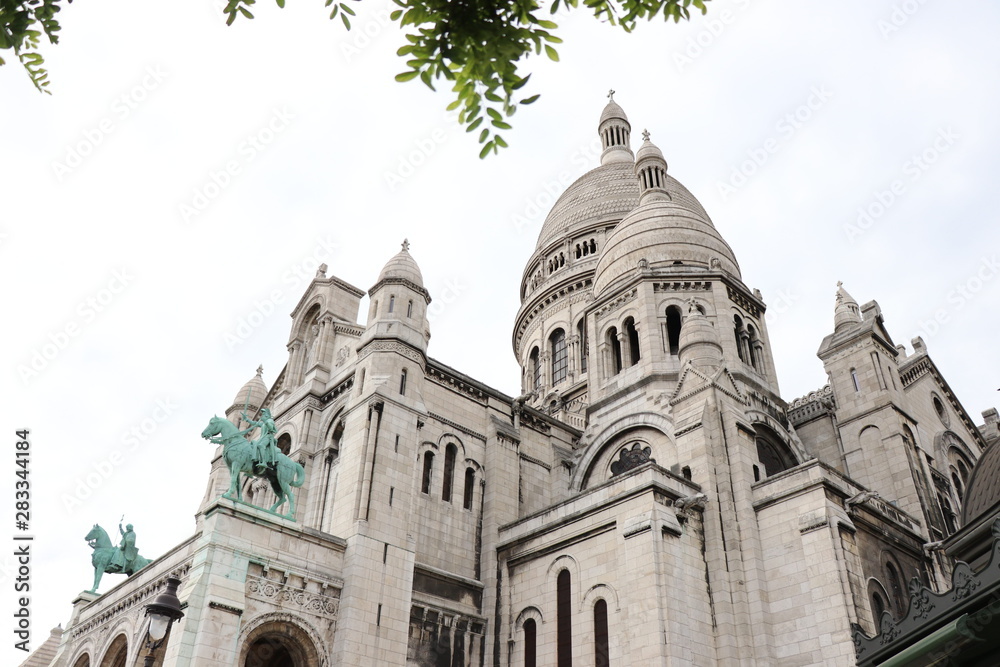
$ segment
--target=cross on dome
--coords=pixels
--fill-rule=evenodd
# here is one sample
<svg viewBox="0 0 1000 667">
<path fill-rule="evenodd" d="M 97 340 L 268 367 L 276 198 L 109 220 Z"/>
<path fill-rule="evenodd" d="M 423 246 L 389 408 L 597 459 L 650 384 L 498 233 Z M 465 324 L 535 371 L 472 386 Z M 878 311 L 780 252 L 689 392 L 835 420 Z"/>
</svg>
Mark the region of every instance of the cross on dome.
<svg viewBox="0 0 1000 667">
<path fill-rule="evenodd" d="M 644 129 L 642 133 L 642 134 L 644 141 L 650 141 L 650 134 L 648 130 L 649 129 Z"/>
<path fill-rule="evenodd" d="M 608 94 L 607 97 L 611 100 L 613 101 L 613 96 L 616 92 L 615 90 L 611 89 L 610 89 Z"/>
<path fill-rule="evenodd" d="M 259 365 L 256 371 L 256 373 L 258 376 L 262 376 L 263 370 L 263 366 L 261 365 Z"/>
<path fill-rule="evenodd" d="M 404 240 L 401 245 L 402 249 L 402 251 L 408 251 L 410 244 L 408 240 L 404 238 Z"/>
</svg>

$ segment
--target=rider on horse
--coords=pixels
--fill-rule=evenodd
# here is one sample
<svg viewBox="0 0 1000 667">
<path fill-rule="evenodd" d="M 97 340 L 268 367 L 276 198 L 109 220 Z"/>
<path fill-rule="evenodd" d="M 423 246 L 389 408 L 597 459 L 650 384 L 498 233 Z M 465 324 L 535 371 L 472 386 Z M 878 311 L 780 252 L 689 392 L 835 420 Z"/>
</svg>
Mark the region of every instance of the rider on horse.
<svg viewBox="0 0 1000 667">
<path fill-rule="evenodd" d="M 278 450 L 275 437 L 276 426 L 268 408 L 262 408 L 260 421 L 251 419 L 244 410 L 242 417 L 254 428 L 261 428 L 261 437 L 253 443 L 255 448 L 255 472 L 262 475 L 269 469 L 274 469 L 277 460 Z"/>
</svg>

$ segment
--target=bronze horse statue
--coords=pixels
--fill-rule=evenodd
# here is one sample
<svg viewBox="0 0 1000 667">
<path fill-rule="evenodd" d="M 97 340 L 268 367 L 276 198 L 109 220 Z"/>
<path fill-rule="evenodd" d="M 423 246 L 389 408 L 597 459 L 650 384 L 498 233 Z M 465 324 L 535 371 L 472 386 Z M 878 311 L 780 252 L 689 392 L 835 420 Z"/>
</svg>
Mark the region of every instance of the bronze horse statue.
<svg viewBox="0 0 1000 667">
<path fill-rule="evenodd" d="M 112 543 L 106 531 L 96 523 L 85 538 L 93 550 L 92 561 L 95 570 L 94 585 L 88 592 L 95 594 L 104 573 L 123 573 L 130 576 L 147 565 L 152 561 L 137 554 L 130 564 L 126 564 L 123 551 Z"/>
<path fill-rule="evenodd" d="M 230 473 L 230 485 L 223 497 L 243 502 L 240 481 L 240 474 L 263 477 L 269 481 L 277 499 L 269 511 L 273 512 L 287 500 L 289 504 L 289 511 L 283 516 L 290 519 L 294 518 L 295 504 L 291 488 L 302 486 L 305 480 L 305 472 L 303 466 L 282 453 L 277 455 L 275 468 L 266 468 L 262 473 L 257 473 L 256 446 L 244 437 L 244 433 L 227 419 L 214 416 L 202 433 L 202 437 L 215 444 L 223 444 L 223 458 Z"/>
</svg>

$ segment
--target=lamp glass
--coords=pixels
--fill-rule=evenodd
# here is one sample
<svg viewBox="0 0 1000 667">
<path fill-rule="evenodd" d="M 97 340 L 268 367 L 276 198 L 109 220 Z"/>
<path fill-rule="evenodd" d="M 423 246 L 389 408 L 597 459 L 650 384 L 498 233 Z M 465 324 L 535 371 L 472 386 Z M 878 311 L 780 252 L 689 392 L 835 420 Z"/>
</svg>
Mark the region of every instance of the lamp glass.
<svg viewBox="0 0 1000 667">
<path fill-rule="evenodd" d="M 150 622 L 148 633 L 151 639 L 155 642 L 162 640 L 165 636 L 171 620 L 167 615 L 159 613 L 152 612 L 149 614 Z"/>
</svg>

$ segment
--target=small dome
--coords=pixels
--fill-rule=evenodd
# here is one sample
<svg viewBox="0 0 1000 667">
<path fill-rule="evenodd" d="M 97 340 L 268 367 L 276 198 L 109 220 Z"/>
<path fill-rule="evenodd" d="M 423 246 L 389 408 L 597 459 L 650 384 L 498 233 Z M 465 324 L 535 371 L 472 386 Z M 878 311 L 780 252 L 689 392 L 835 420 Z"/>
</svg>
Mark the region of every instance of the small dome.
<svg viewBox="0 0 1000 667">
<path fill-rule="evenodd" d="M 616 103 L 612 97 L 604 109 L 601 116 L 599 125 L 610 119 L 620 120 L 628 124 L 627 116 L 621 106 Z"/>
<path fill-rule="evenodd" d="M 259 408 L 263 403 L 267 395 L 268 391 L 267 387 L 262 377 L 263 368 L 260 365 L 257 370 L 257 374 L 243 385 L 236 396 L 233 402 L 233 406 L 241 406 L 248 405 L 252 408 Z"/>
<path fill-rule="evenodd" d="M 997 441 L 987 448 L 974 467 L 967 486 L 962 514 L 962 523 L 967 524 L 976 519 L 979 515 L 996 506 L 1000 499 L 1000 448 Z"/>
<path fill-rule="evenodd" d="M 401 251 L 387 262 L 379 275 L 376 285 L 384 280 L 392 278 L 397 279 L 403 279 L 413 283 L 419 287 L 423 288 L 422 275 L 417 264 L 408 251 L 409 244 L 408 241 L 404 240 Z"/>
<path fill-rule="evenodd" d="M 641 205 L 626 217 L 607 238 L 595 271 L 593 292 L 599 298 L 609 287 L 623 278 L 634 275 L 641 261 L 652 271 L 680 264 L 698 266 L 705 269 L 719 269 L 741 279 L 740 270 L 733 251 L 715 228 L 699 204 L 696 209 L 687 202 L 675 200 L 671 201 L 657 200 Z M 666 191 L 672 194 L 680 184 L 668 175 Z"/>
<path fill-rule="evenodd" d="M 690 361 L 697 366 L 718 365 L 723 358 L 723 353 L 716 329 L 712 323 L 698 308 L 695 304 L 690 304 L 688 312 L 683 319 L 678 345 L 679 356 L 682 362 Z"/>
<path fill-rule="evenodd" d="M 838 281 L 838 289 L 836 294 L 835 321 L 835 331 L 845 326 L 860 323 L 862 320 L 859 307 L 857 302 L 843 287 L 843 283 Z"/>
<path fill-rule="evenodd" d="M 648 132 L 644 132 L 644 139 L 643 143 L 636 153 L 636 164 L 644 160 L 644 159 L 657 158 L 665 163 L 666 161 L 660 149 L 650 140 Z"/>
</svg>

